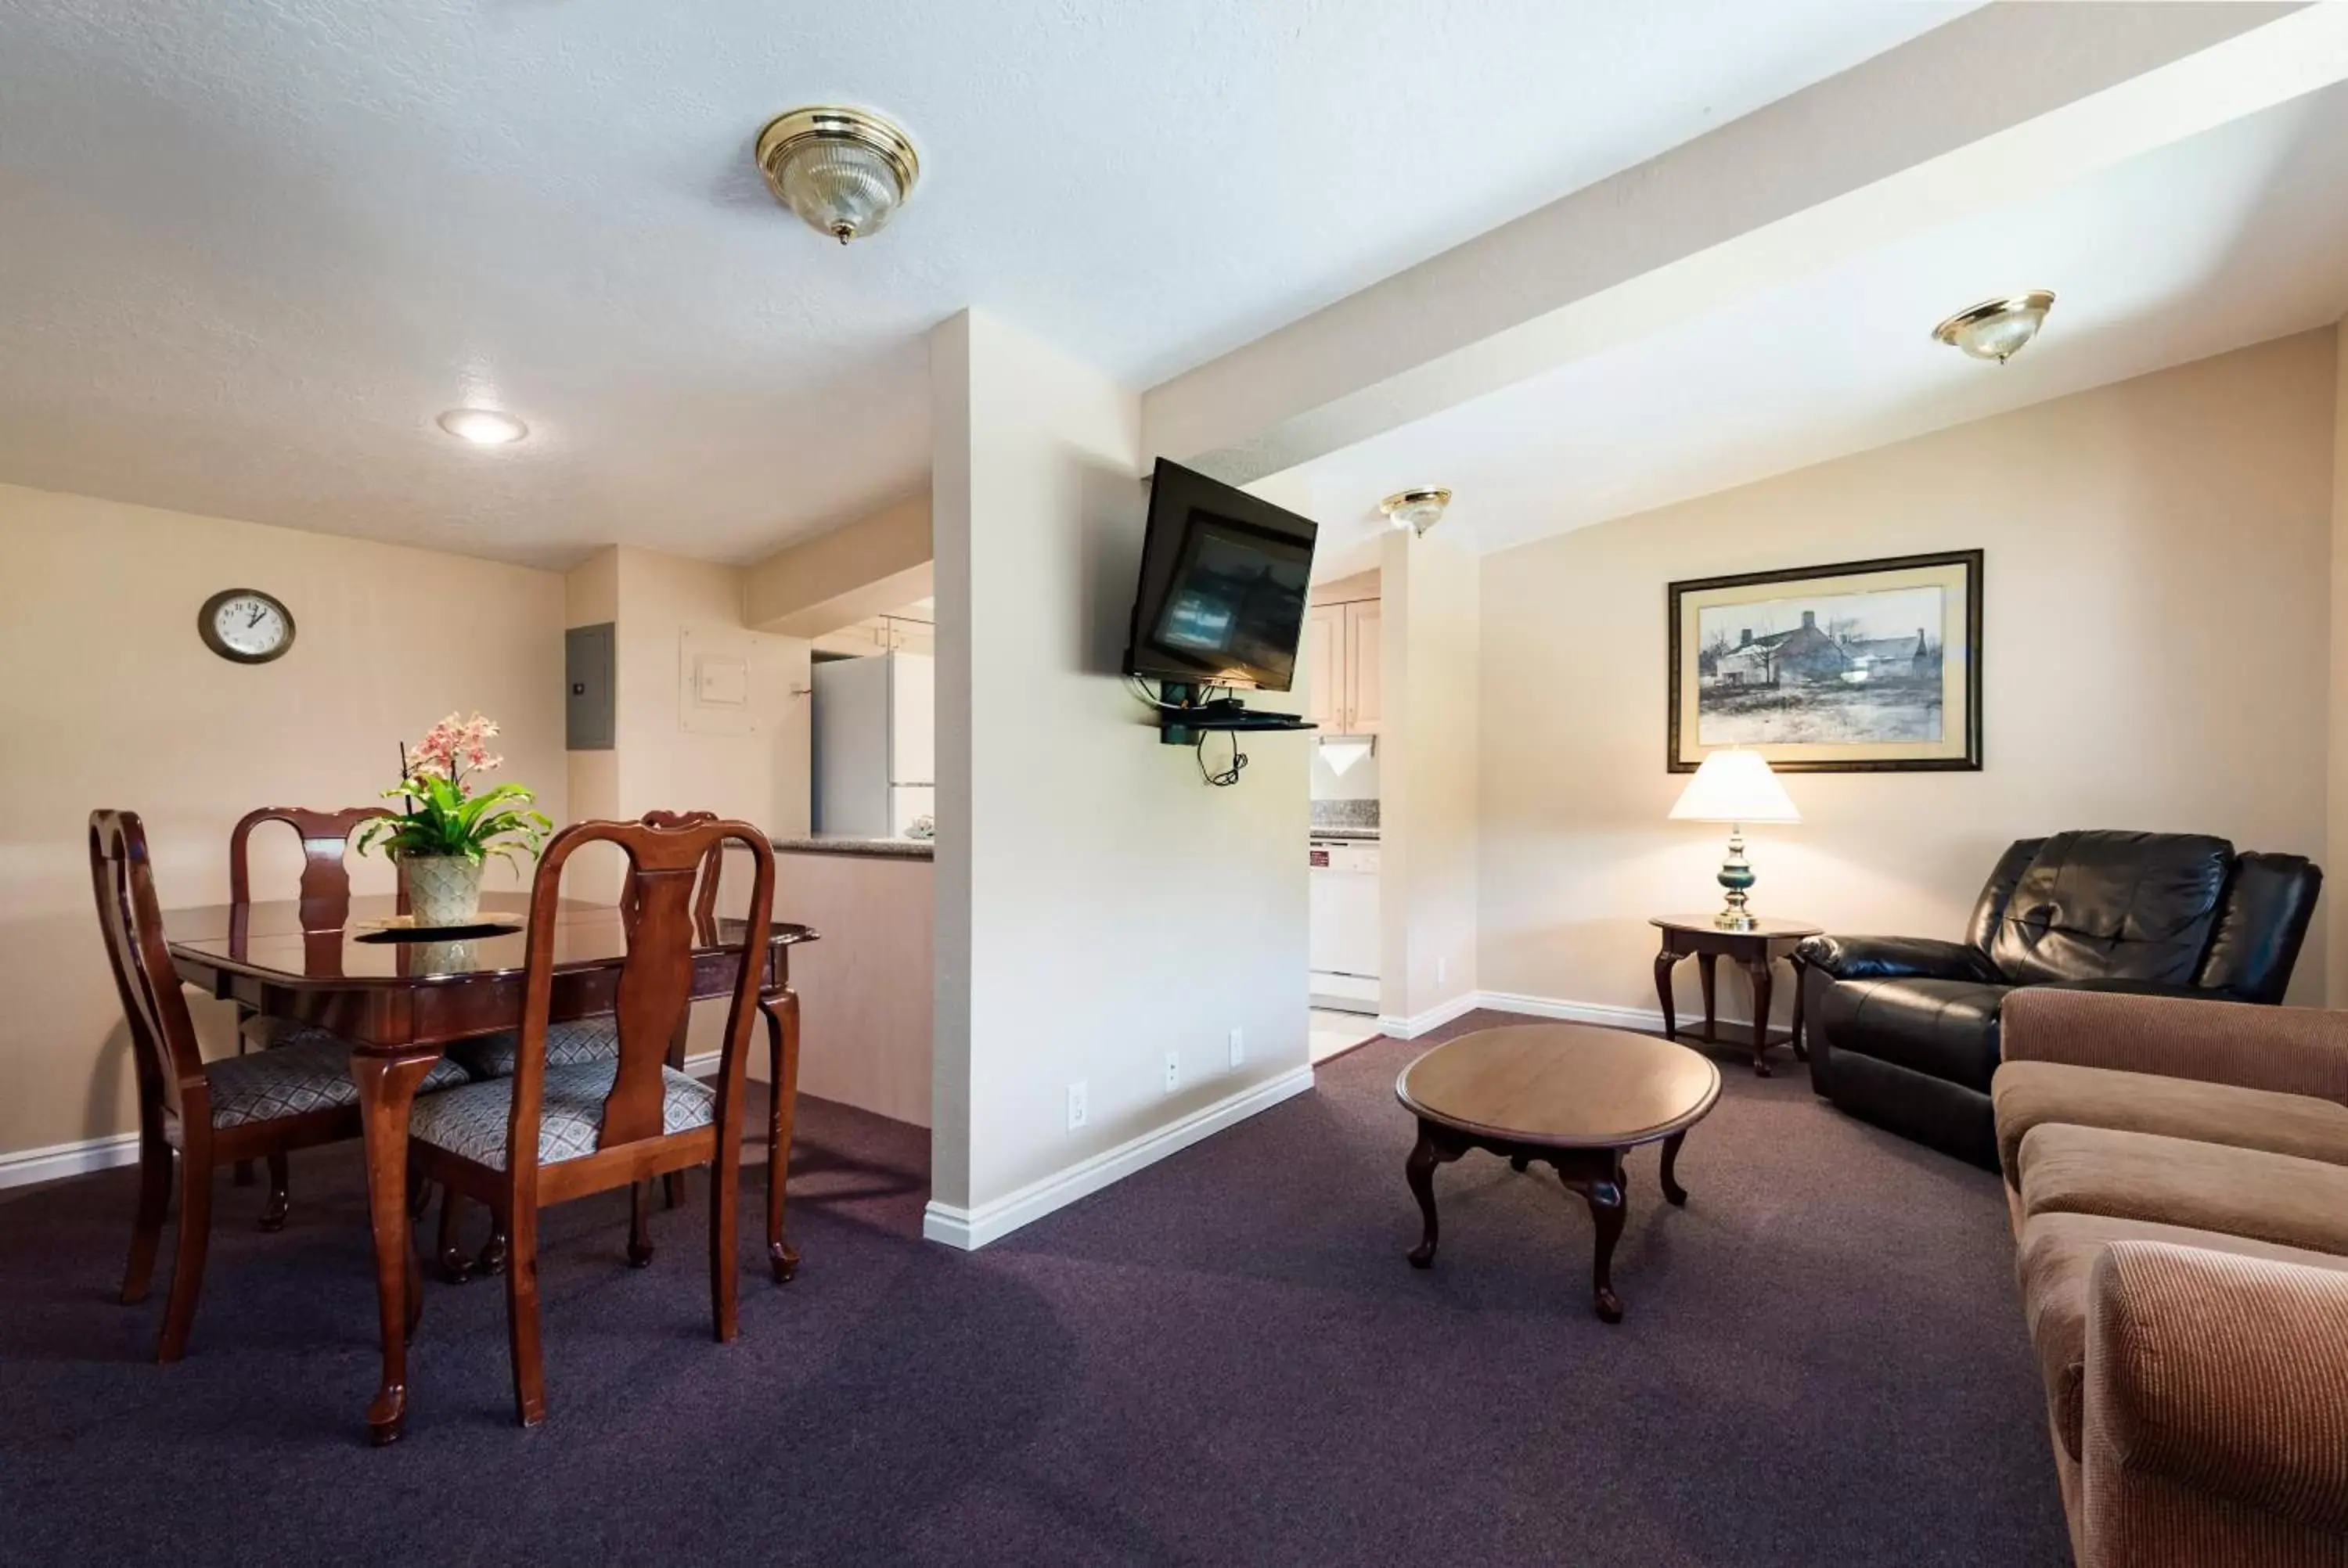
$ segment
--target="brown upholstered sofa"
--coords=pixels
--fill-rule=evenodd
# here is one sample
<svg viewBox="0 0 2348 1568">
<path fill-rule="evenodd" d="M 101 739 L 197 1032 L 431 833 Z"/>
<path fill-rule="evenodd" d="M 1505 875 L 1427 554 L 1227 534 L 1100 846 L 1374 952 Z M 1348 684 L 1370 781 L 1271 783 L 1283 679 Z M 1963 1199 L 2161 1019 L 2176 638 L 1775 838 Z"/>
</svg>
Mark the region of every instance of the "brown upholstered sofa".
<svg viewBox="0 0 2348 1568">
<path fill-rule="evenodd" d="M 2003 1061 L 1992 1085 L 1999 1146 L 2018 1245 L 2017 1275 L 2048 1404 L 2055 1459 L 2077 1561 L 2083 1565 L 2348 1564 L 2348 1014 L 2155 997 L 2031 989 L 2004 1000 Z"/>
</svg>

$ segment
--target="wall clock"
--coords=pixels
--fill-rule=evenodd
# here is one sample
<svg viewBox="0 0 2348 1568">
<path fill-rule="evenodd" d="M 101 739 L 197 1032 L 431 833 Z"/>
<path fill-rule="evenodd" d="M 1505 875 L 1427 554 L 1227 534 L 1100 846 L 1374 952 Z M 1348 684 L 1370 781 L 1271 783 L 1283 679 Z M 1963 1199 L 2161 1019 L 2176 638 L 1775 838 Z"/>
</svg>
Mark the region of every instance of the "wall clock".
<svg viewBox="0 0 2348 1568">
<path fill-rule="evenodd" d="M 199 614 L 199 632 L 206 646 L 223 658 L 244 664 L 266 663 L 282 656 L 290 649 L 295 634 L 294 619 L 285 606 L 272 595 L 252 589 L 229 589 L 216 593 L 205 601 Z"/>
</svg>

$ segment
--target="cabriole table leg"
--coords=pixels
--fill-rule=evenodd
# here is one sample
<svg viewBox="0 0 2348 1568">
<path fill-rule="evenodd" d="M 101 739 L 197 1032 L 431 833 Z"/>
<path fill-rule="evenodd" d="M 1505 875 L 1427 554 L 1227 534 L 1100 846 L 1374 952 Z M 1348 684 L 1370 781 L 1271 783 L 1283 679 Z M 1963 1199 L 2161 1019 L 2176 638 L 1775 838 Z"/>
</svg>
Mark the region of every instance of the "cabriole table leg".
<svg viewBox="0 0 2348 1568">
<path fill-rule="evenodd" d="M 1593 1307 L 1597 1316 L 1608 1324 L 1621 1322 L 1624 1305 L 1611 1285 L 1611 1259 L 1625 1225 L 1626 1205 L 1622 1176 L 1622 1150 L 1604 1152 L 1601 1166 L 1559 1165 L 1560 1183 L 1584 1198 L 1595 1227 L 1592 1269 Z"/>
<path fill-rule="evenodd" d="M 1439 1230 L 1432 1175 L 1438 1165 L 1458 1159 L 1462 1148 L 1443 1136 L 1433 1124 L 1422 1119 L 1419 1123 L 1419 1139 L 1406 1164 L 1406 1180 L 1423 1214 L 1423 1240 L 1406 1255 L 1411 1266 L 1423 1269 L 1431 1266 L 1438 1241 Z"/>
</svg>

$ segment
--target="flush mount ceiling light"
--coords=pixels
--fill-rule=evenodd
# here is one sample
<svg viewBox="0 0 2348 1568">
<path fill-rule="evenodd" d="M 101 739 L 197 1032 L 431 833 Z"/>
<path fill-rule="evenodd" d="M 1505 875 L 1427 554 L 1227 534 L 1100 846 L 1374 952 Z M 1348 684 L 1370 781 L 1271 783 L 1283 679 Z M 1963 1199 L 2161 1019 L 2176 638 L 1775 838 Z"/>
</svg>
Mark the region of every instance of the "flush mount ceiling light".
<svg viewBox="0 0 2348 1568">
<path fill-rule="evenodd" d="M 1442 487 L 1421 487 L 1408 489 L 1388 497 L 1380 503 L 1380 508 L 1395 528 L 1410 528 L 1421 537 L 1441 518 L 1452 497 L 1452 491 Z"/>
<path fill-rule="evenodd" d="M 883 228 L 910 197 L 919 175 L 919 160 L 906 132 L 877 115 L 848 108 L 815 107 L 789 111 L 766 125 L 757 141 L 756 160 L 775 197 L 812 227 L 846 243 Z"/>
<path fill-rule="evenodd" d="M 2004 363 L 2037 335 L 2054 302 L 2054 293 L 2044 290 L 1988 301 L 1950 317 L 1934 328 L 1934 339 L 1959 348 L 1970 356 Z"/>
<path fill-rule="evenodd" d="M 490 409 L 468 407 L 447 410 L 438 416 L 437 423 L 446 433 L 474 445 L 499 446 L 515 443 L 525 437 L 529 431 L 523 422 L 511 415 Z"/>
</svg>

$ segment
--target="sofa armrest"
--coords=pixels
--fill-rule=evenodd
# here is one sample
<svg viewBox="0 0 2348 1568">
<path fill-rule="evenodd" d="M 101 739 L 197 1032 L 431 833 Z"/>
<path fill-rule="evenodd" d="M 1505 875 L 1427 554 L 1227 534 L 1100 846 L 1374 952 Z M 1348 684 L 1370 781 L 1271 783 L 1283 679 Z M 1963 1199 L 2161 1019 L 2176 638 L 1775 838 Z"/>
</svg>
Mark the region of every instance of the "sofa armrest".
<svg viewBox="0 0 2348 1568">
<path fill-rule="evenodd" d="M 2348 1529 L 2348 1441 L 2343 1441 L 2343 1411 L 2348 1411 L 2348 1274 L 2167 1243 L 2116 1242 L 2096 1259 L 2090 1276 L 2084 1370 L 2083 1484 L 2086 1563 L 2243 1562 L 2247 1548 L 2261 1562 L 2334 1561 L 2307 1553 L 2308 1542 L 2339 1544 L 2338 1532 Z"/>
<path fill-rule="evenodd" d="M 2024 987 L 2008 994 L 2001 1009 L 2003 1059 L 2050 1061 L 2147 1073 L 2348 1102 L 2348 1013 L 2049 986 Z"/>
<path fill-rule="evenodd" d="M 1837 979 L 1919 978 L 1996 982 L 2001 978 L 1980 949 L 1965 944 L 1920 938 L 1862 936 L 1821 936 L 1806 938 L 1797 949 L 1802 961 Z"/>
</svg>

